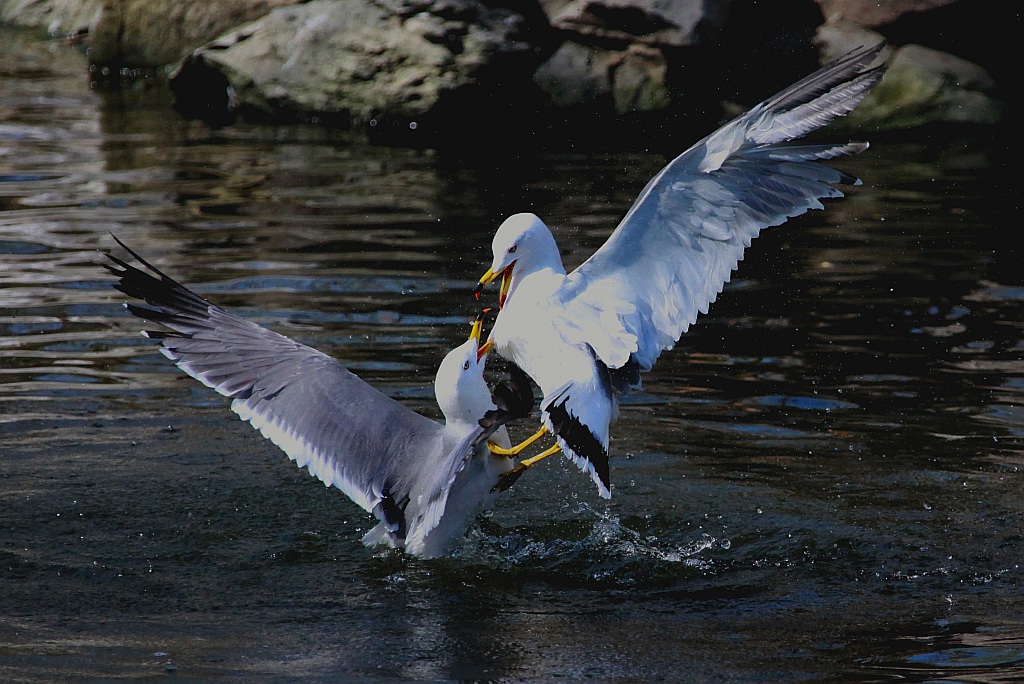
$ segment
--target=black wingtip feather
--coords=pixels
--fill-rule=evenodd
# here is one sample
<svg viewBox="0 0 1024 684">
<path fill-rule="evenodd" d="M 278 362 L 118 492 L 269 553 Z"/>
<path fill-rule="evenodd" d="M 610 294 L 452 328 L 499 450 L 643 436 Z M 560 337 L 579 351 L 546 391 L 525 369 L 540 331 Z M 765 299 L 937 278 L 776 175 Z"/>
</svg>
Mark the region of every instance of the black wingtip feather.
<svg viewBox="0 0 1024 684">
<path fill-rule="evenodd" d="M 158 275 L 163 279 L 168 280 L 172 280 L 157 268 L 151 264 L 140 255 L 129 247 L 120 239 L 114 233 L 109 233 L 116 243 L 124 249 L 135 259 L 140 263 Z M 111 255 L 108 254 L 108 257 L 128 269 L 135 268 Z"/>
<path fill-rule="evenodd" d="M 569 397 L 565 396 L 563 401 L 557 405 L 553 403 L 545 408 L 555 432 L 572 450 L 579 457 L 589 462 L 606 490 L 610 490 L 610 473 L 608 453 L 590 429 L 568 410 Z"/>
<path fill-rule="evenodd" d="M 213 305 L 209 302 L 162 272 L 129 247 L 115 235 L 111 234 L 112 238 L 134 258 L 153 273 L 148 273 L 111 254 L 106 254 L 107 258 L 115 265 L 103 264 L 106 269 L 119 280 L 112 287 L 131 297 L 139 299 L 163 311 L 183 316 L 190 314 L 204 317 Z"/>
<path fill-rule="evenodd" d="M 156 309 L 152 309 L 129 303 L 126 307 L 129 312 L 138 317 L 144 320 L 164 325 L 170 325 L 181 320 L 181 315 L 175 312 L 170 312 Z"/>
<path fill-rule="evenodd" d="M 878 56 L 887 44 L 884 40 L 872 46 L 863 46 L 849 52 L 788 87 L 764 103 L 765 109 L 788 110 L 810 102 L 844 81 L 858 79 L 878 81 L 886 68 L 885 64 L 867 68 Z"/>
</svg>

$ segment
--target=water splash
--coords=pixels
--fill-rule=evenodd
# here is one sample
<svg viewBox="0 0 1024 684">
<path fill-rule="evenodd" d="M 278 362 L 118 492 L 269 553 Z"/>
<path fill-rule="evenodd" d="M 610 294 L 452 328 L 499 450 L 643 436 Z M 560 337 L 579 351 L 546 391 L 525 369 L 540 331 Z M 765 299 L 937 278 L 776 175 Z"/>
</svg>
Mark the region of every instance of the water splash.
<svg viewBox="0 0 1024 684">
<path fill-rule="evenodd" d="M 710 569 L 710 562 L 699 557 L 701 553 L 714 548 L 720 541 L 705 533 L 693 541 L 680 545 L 675 545 L 663 541 L 654 535 L 645 535 L 622 523 L 619 516 L 612 513 L 607 509 L 603 511 L 594 511 L 588 504 L 582 504 L 577 513 L 591 513 L 596 519 L 590 534 L 582 543 L 595 547 L 604 547 L 611 555 L 626 558 L 644 557 L 669 563 L 681 563 L 704 570 Z M 726 539 L 719 543 L 723 549 L 728 549 L 730 545 Z"/>
<path fill-rule="evenodd" d="M 706 554 L 714 549 L 727 550 L 732 544 L 705 533 L 680 543 L 638 530 L 609 509 L 597 510 L 587 503 L 573 503 L 565 506 L 572 519 L 546 525 L 531 525 L 502 530 L 488 521 L 471 529 L 466 541 L 452 556 L 461 564 L 471 564 L 485 575 L 504 576 L 510 574 L 577 586 L 630 586 L 658 584 L 694 575 L 703 575 L 713 572 L 714 566 Z"/>
</svg>

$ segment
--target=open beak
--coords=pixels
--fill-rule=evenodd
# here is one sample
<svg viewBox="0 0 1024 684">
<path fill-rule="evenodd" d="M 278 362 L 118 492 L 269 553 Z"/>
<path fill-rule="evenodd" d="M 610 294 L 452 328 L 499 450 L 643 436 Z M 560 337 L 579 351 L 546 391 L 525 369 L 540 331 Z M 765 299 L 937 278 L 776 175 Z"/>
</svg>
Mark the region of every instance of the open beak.
<svg viewBox="0 0 1024 684">
<path fill-rule="evenodd" d="M 488 340 L 485 344 L 479 347 L 477 353 L 477 357 L 478 363 L 482 361 L 493 348 L 493 341 Z"/>
<path fill-rule="evenodd" d="M 473 324 L 469 339 L 476 341 L 478 346 L 477 355 L 477 359 L 478 363 L 490 352 L 493 347 L 493 342 L 489 340 L 483 345 L 479 344 L 482 331 L 482 327 L 484 316 L 491 310 L 489 308 L 481 310 Z"/>
<path fill-rule="evenodd" d="M 502 280 L 499 291 L 499 309 L 502 309 L 506 300 L 511 283 L 513 270 L 516 262 L 514 260 L 502 273 Z"/>
<path fill-rule="evenodd" d="M 478 300 L 484 287 L 501 275 L 502 280 L 499 292 L 499 308 L 503 307 L 508 291 L 510 287 L 513 270 L 516 262 L 514 261 L 501 271 L 496 272 L 490 269 L 482 276 L 474 291 L 474 295 Z"/>
</svg>

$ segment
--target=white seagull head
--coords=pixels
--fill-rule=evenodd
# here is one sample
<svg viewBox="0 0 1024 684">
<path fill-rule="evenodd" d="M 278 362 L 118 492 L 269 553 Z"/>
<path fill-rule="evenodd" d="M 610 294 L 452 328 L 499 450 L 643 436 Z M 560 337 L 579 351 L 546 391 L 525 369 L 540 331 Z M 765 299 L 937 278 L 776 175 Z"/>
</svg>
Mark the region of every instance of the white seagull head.
<svg viewBox="0 0 1024 684">
<path fill-rule="evenodd" d="M 551 231 L 541 219 L 532 213 L 519 213 L 507 218 L 497 230 L 492 241 L 492 250 L 493 258 L 490 270 L 483 276 L 477 289 L 477 296 L 484 285 L 502 275 L 502 282 L 499 294 L 499 306 L 503 306 L 511 286 L 514 275 L 526 275 L 548 267 L 564 274 L 559 251 Z"/>
<path fill-rule="evenodd" d="M 436 399 L 448 426 L 460 425 L 472 429 L 476 429 L 485 412 L 495 408 L 490 391 L 483 376 L 487 354 L 491 348 L 490 344 L 480 345 L 483 312 L 473 324 L 472 331 L 467 341 L 451 350 L 442 361 L 436 374 L 434 386 Z"/>
</svg>

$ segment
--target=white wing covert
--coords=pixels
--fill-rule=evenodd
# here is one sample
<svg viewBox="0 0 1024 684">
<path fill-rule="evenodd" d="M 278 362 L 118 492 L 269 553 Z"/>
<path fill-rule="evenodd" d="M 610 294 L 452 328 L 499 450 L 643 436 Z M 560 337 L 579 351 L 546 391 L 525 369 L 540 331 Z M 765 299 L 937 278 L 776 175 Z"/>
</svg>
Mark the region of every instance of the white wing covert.
<svg viewBox="0 0 1024 684">
<path fill-rule="evenodd" d="M 568 277 L 560 296 L 564 318 L 557 323 L 568 341 L 586 341 L 605 364 L 618 369 L 632 359 L 648 371 L 663 350 L 671 349 L 700 313 L 706 313 L 743 257 L 744 251 L 761 230 L 822 206 L 821 199 L 843 196 L 833 185 L 860 181 L 817 162 L 866 149 L 867 143 L 794 145 L 784 144 L 850 112 L 883 75 L 880 67 L 868 68 L 885 45 L 859 49 L 822 68 L 713 133 L 668 164 L 648 184 L 605 244 Z M 604 312 L 595 326 L 595 311 Z"/>
</svg>

